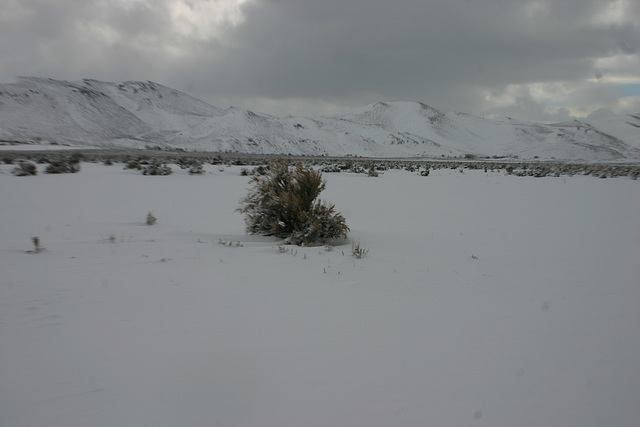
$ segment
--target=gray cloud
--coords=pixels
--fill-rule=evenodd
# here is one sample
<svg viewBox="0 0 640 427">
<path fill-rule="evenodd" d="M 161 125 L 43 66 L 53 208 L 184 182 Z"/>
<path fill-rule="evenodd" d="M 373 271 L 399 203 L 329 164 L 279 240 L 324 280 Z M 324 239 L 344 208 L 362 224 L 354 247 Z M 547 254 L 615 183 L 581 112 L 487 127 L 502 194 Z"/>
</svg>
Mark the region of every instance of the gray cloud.
<svg viewBox="0 0 640 427">
<path fill-rule="evenodd" d="M 102 0 L 6 0 L 10 4 L 0 12 L 0 80 L 9 81 L 16 75 L 35 75 L 66 79 L 95 78 L 106 80 L 149 79 L 183 90 L 222 107 L 226 103 L 281 114 L 337 112 L 380 100 L 419 100 L 440 109 L 476 113 L 510 113 L 516 117 L 544 119 L 567 116 L 566 110 L 546 108 L 525 86 L 532 83 L 583 82 L 599 73 L 606 77 L 616 73 L 616 68 L 604 70 L 597 60 L 622 56 L 637 58 L 640 46 L 640 9 L 634 1 L 582 0 L 527 1 L 499 0 L 403 0 L 395 3 L 384 0 L 328 0 L 320 2 L 301 0 L 253 0 L 238 6 L 244 20 L 239 23 L 213 16 L 199 23 L 203 10 L 215 14 L 210 2 L 204 10 L 205 0 Z M 606 98 L 597 106 L 597 91 L 591 89 L 564 98 L 568 108 L 578 112 L 577 101 L 596 108 L 615 108 L 617 99 Z M 515 85 L 523 86 L 509 105 L 494 106 L 486 101 L 486 93 L 500 93 Z M 176 12 L 176 4 L 182 5 L 188 16 Z"/>
</svg>

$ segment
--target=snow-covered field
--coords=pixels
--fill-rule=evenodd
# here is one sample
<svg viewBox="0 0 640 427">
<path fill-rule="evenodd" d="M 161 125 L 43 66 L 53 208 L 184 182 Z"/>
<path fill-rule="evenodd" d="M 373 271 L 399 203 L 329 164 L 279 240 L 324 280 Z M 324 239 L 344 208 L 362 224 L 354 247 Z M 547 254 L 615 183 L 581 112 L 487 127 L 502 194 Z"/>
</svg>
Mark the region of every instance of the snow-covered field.
<svg viewBox="0 0 640 427">
<path fill-rule="evenodd" d="M 74 146 L 70 145 L 66 146 L 62 145 L 44 144 L 6 144 L 0 143 L 0 152 L 6 152 L 17 151 L 21 152 L 30 151 L 49 151 L 56 152 L 70 150 L 85 150 L 100 149 L 97 147 L 90 147 Z"/>
<path fill-rule="evenodd" d="M 13 177 L 10 165 L 0 168 L 0 426 L 18 426 L 280 426 L 639 426 L 640 418 L 640 182 L 624 178 L 604 179 L 582 176 L 534 179 L 478 171 L 439 170 L 424 178 L 405 171 L 388 171 L 376 179 L 347 173 L 330 175 L 322 198 L 336 204 L 351 226 L 350 241 L 334 247 L 286 247 L 283 253 L 273 239 L 244 235 L 243 217 L 234 211 L 249 182 L 236 167 L 208 166 L 208 175 L 192 177 L 175 167 L 173 176 L 149 177 L 114 166 L 83 163 L 80 174 Z M 362 260 L 351 257 L 351 241 L 370 251 Z M 31 236 L 39 236 L 44 251 L 32 254 Z M 149 210 L 159 219 L 155 226 L 143 224 Z"/>
</svg>

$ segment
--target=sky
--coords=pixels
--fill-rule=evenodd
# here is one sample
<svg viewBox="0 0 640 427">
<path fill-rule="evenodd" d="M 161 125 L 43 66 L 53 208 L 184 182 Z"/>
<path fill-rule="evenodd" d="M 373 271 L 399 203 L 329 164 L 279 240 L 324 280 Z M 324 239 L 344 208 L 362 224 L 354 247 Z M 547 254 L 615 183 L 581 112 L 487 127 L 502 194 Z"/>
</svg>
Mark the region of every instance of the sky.
<svg viewBox="0 0 640 427">
<path fill-rule="evenodd" d="M 455 111 L 490 117 L 503 116 L 546 122 L 640 112 L 640 0 L 321 0 L 0 0 L 0 83 L 16 82 L 16 76 L 35 76 L 74 81 L 89 78 L 106 81 L 150 80 L 177 89 L 219 107 L 234 106 L 279 116 L 338 114 L 379 101 L 420 101 L 444 112 Z"/>
</svg>

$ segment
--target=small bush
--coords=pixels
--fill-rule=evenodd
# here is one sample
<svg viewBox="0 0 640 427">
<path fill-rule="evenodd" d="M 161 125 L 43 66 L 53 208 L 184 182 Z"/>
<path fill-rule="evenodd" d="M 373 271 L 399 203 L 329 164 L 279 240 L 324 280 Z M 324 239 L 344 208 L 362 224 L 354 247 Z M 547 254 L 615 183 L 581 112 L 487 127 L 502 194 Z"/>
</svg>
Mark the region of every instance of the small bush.
<svg viewBox="0 0 640 427">
<path fill-rule="evenodd" d="M 125 163 L 124 169 L 135 169 L 140 170 L 142 169 L 142 165 L 140 163 L 137 159 L 133 159 L 135 160 L 130 160 Z"/>
<path fill-rule="evenodd" d="M 202 163 L 197 163 L 199 164 L 195 164 L 190 167 L 188 173 L 191 175 L 201 175 L 205 174 L 204 164 Z"/>
<path fill-rule="evenodd" d="M 249 170 L 246 168 L 242 168 L 241 171 L 241 176 L 248 176 L 265 175 L 267 172 L 268 168 L 264 166 L 260 165 L 260 166 L 256 167 L 251 170 Z"/>
<path fill-rule="evenodd" d="M 49 165 L 45 168 L 45 173 L 51 174 L 72 173 L 77 173 L 80 169 L 80 156 L 74 154 L 70 157 L 63 159 L 49 161 Z"/>
<path fill-rule="evenodd" d="M 37 253 L 41 251 L 42 249 L 42 248 L 40 244 L 40 240 L 38 236 L 35 236 L 31 238 L 34 246 L 34 251 Z"/>
<path fill-rule="evenodd" d="M 78 164 L 82 161 L 86 160 L 84 155 L 82 153 L 78 152 L 74 152 L 68 159 L 68 162 L 74 164 Z"/>
<path fill-rule="evenodd" d="M 282 160 L 276 160 L 271 162 L 264 175 L 256 175 L 250 180 L 253 185 L 246 197 L 241 200 L 241 205 L 237 210 L 245 215 L 245 224 L 249 233 L 280 237 L 285 239 L 289 243 L 300 245 L 320 242 L 324 243 L 333 240 L 346 238 L 349 229 L 343 216 L 335 212 L 335 206 L 315 199 L 325 188 L 325 182 L 320 173 L 299 163 L 294 169 L 290 169 L 288 163 Z"/>
<path fill-rule="evenodd" d="M 252 170 L 252 175 L 264 175 L 267 173 L 267 169 L 265 166 L 259 165 L 261 166 L 258 166 Z"/>
<path fill-rule="evenodd" d="M 36 165 L 30 162 L 21 161 L 16 168 L 13 169 L 12 173 L 17 176 L 32 176 L 37 175 L 37 169 Z"/>
<path fill-rule="evenodd" d="M 45 248 L 41 246 L 40 238 L 38 236 L 34 236 L 33 238 L 32 236 L 32 241 L 34 248 L 33 250 L 27 251 L 27 253 L 33 254 L 42 252 L 44 249 Z"/>
<path fill-rule="evenodd" d="M 352 256 L 358 259 L 359 259 L 363 258 L 367 256 L 369 251 L 365 249 L 360 246 L 360 242 L 356 243 L 352 243 Z"/>
<path fill-rule="evenodd" d="M 169 175 L 173 173 L 173 171 L 170 167 L 163 163 L 159 161 L 154 159 L 150 164 L 142 168 L 143 175 L 155 175 L 164 176 Z"/>
<path fill-rule="evenodd" d="M 192 166 L 195 159 L 188 157 L 180 157 L 175 162 L 177 166 L 184 170 L 189 168 Z"/>
<path fill-rule="evenodd" d="M 146 225 L 150 225 L 149 226 L 153 225 L 157 222 L 157 218 L 154 216 L 152 212 L 148 212 L 146 219 Z"/>
<path fill-rule="evenodd" d="M 204 166 L 204 162 L 196 158 L 188 157 L 181 157 L 175 162 L 182 170 L 188 169 L 188 173 L 193 175 L 196 174 L 200 175 L 205 173 Z"/>
</svg>

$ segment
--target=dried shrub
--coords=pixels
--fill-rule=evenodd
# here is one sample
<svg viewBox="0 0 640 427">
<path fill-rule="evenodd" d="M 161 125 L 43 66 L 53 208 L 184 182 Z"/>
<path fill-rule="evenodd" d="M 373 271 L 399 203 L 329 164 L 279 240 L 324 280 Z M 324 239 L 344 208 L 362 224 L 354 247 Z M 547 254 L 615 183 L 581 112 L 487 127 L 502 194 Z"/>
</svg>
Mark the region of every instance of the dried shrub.
<svg viewBox="0 0 640 427">
<path fill-rule="evenodd" d="M 37 169 L 36 165 L 30 162 L 24 161 L 20 161 L 17 167 L 13 169 L 12 173 L 17 176 L 32 176 L 37 175 Z"/>
<path fill-rule="evenodd" d="M 299 163 L 294 168 L 290 168 L 287 162 L 282 160 L 273 160 L 264 175 L 255 175 L 250 181 L 253 185 L 246 197 L 242 199 L 238 211 L 245 214 L 245 224 L 249 233 L 280 237 L 293 244 L 304 245 L 346 238 L 349 229 L 343 216 L 335 211 L 335 206 L 316 199 L 325 188 L 326 183 L 323 179 L 321 173 Z"/>
<path fill-rule="evenodd" d="M 173 170 L 169 166 L 164 163 L 161 163 L 158 159 L 154 159 L 150 164 L 142 168 L 143 175 L 153 175 L 164 176 L 172 174 Z"/>
<path fill-rule="evenodd" d="M 153 225 L 157 222 L 157 218 L 154 216 L 152 212 L 148 212 L 146 219 L 146 225 L 150 225 L 149 226 Z"/>
<path fill-rule="evenodd" d="M 82 154 L 76 153 L 69 157 L 50 161 L 45 170 L 45 173 L 52 174 L 73 173 L 77 173 L 80 169 L 80 161 L 82 158 Z"/>
</svg>

